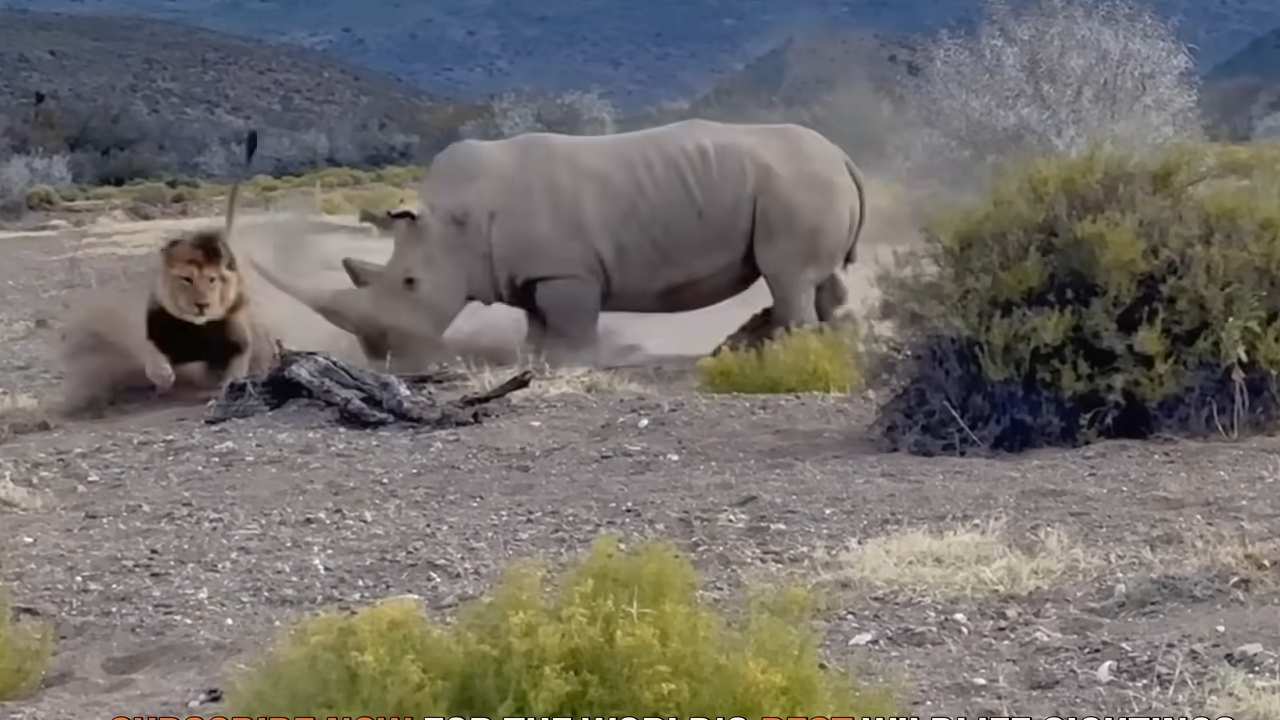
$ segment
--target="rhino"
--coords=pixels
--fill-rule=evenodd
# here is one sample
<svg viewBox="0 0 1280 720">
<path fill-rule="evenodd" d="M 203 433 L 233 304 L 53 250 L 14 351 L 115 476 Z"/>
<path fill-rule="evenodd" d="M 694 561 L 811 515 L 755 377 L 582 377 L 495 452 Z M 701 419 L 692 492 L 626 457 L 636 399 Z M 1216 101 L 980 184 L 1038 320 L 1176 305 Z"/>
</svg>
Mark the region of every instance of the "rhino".
<svg viewBox="0 0 1280 720">
<path fill-rule="evenodd" d="M 261 276 L 338 327 L 356 335 L 370 360 L 384 363 L 390 353 L 401 366 L 430 362 L 440 353 L 442 335 L 468 302 L 507 304 L 524 312 L 529 323 L 525 342 L 552 364 L 579 361 L 598 350 L 600 312 L 671 313 L 702 309 L 739 295 L 763 277 L 772 297 L 770 317 L 781 328 L 829 322 L 848 297 L 841 273 L 854 262 L 867 208 L 864 176 L 845 152 L 816 131 L 794 124 L 735 124 L 697 119 L 614 135 L 578 136 L 538 132 L 493 141 L 459 140 L 438 153 L 420 191 L 420 212 L 390 211 L 381 225 L 392 236 L 393 252 L 385 265 L 348 257 L 341 264 L 355 287 L 325 291 L 303 288 L 260 268 Z"/>
</svg>

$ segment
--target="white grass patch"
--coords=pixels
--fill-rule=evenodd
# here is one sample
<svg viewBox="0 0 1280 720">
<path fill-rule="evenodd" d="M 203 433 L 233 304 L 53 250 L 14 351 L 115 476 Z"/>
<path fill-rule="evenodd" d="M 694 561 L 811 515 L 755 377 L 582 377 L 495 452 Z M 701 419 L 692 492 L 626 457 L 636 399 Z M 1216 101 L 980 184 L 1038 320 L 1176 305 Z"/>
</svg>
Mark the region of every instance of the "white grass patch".
<svg viewBox="0 0 1280 720">
<path fill-rule="evenodd" d="M 923 528 L 908 529 L 858 542 L 828 558 L 826 579 L 863 594 L 890 594 L 912 599 L 944 599 L 993 595 L 1022 595 L 1088 576 L 1106 564 L 1101 554 L 1076 542 L 1063 531 L 1055 529 L 1042 531 L 1025 542 L 1015 544 L 1009 536 L 1003 521 L 986 521 L 975 525 L 940 530 Z"/>
</svg>

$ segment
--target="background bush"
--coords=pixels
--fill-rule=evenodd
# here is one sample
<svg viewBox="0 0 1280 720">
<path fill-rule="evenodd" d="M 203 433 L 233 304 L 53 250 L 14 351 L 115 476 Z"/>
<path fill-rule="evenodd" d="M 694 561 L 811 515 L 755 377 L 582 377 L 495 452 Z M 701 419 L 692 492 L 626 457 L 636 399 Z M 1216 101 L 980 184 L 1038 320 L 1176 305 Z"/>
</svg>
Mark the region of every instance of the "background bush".
<svg viewBox="0 0 1280 720">
<path fill-rule="evenodd" d="M 908 357 L 900 366 L 903 388 L 880 410 L 876 429 L 887 447 L 929 454 L 967 452 L 976 448 L 1013 451 L 1044 445 L 1074 445 L 1102 437 L 1145 437 L 1155 433 L 1234 435 L 1270 425 L 1278 414 L 1274 372 L 1280 367 L 1280 213 L 1276 150 L 1187 145 L 1141 154 L 1097 147 L 1076 157 L 1050 156 L 1020 165 L 1001 176 L 989 195 L 933 222 L 912 273 L 883 277 L 885 317 L 897 323 Z"/>
<path fill-rule="evenodd" d="M 901 98 L 909 130 L 896 136 L 896 149 L 913 181 L 937 185 L 949 192 L 977 185 L 994 166 L 1011 158 L 1044 153 L 1075 153 L 1100 140 L 1132 150 L 1200 136 L 1199 94 L 1191 49 L 1179 41 L 1171 28 L 1146 9 L 1122 0 L 1037 0 L 1012 7 L 1002 0 L 988 0 L 986 17 L 974 35 L 945 33 L 925 45 L 919 58 L 920 72 L 902 78 Z"/>
<path fill-rule="evenodd" d="M 18 699 L 37 685 L 48 668 L 53 652 L 54 635 L 51 628 L 44 624 L 15 618 L 11 597 L 6 590 L 0 588 L 0 702 Z"/>
<path fill-rule="evenodd" d="M 806 592 L 790 590 L 752 601 L 738 623 L 729 621 L 699 598 L 693 565 L 668 543 L 647 543 L 625 553 L 614 539 L 603 538 L 562 574 L 557 587 L 550 591 L 537 564 L 516 565 L 489 596 L 463 607 L 454 624 L 446 626 L 424 617 L 416 600 L 390 600 L 352 614 L 324 613 L 300 624 L 254 666 L 238 675 L 227 690 L 227 716 L 326 716 L 388 715 L 582 717 L 636 715 L 739 715 L 747 717 L 831 714 L 834 708 L 854 716 L 889 716 L 894 706 L 882 694 L 857 689 L 846 677 L 820 664 L 817 635 L 810 625 L 811 605 Z"/>
<path fill-rule="evenodd" d="M 55 188 L 72 185 L 73 179 L 69 159 L 66 155 L 54 155 L 38 153 L 13 155 L 0 160 L 0 203 L 20 199 L 25 200 L 29 191 L 36 187 Z"/>
</svg>

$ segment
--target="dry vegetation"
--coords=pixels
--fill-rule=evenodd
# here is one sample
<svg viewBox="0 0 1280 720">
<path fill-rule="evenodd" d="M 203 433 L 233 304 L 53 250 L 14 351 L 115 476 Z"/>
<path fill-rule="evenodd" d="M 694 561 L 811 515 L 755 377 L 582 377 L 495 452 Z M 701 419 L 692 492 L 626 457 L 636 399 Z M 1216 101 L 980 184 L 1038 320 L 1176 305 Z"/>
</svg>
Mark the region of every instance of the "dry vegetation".
<svg viewBox="0 0 1280 720">
<path fill-rule="evenodd" d="M 100 217 L 113 214 L 136 220 L 151 220 L 168 217 L 205 217 L 217 214 L 225 203 L 230 182 L 186 180 L 136 181 L 120 186 L 61 186 L 36 185 L 27 189 L 22 198 L 27 223 L 39 218 L 65 220 L 74 225 L 89 223 Z M 345 168 L 328 168 L 294 176 L 255 176 L 243 184 L 240 196 L 245 208 L 272 210 L 301 204 L 318 214 L 355 216 L 362 210 L 378 212 L 416 205 L 416 184 L 423 174 L 422 168 L 391 166 L 369 171 Z"/>
</svg>

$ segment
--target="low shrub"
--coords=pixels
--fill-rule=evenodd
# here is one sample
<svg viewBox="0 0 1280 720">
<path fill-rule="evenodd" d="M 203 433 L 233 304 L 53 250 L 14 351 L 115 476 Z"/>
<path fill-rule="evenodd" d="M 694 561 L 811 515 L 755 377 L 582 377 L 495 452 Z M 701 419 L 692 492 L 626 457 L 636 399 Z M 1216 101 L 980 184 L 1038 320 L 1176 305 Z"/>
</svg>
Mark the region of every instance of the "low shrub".
<svg viewBox="0 0 1280 720">
<path fill-rule="evenodd" d="M 758 347 L 726 348 L 717 354 L 699 359 L 696 365 L 696 372 L 700 387 L 705 391 L 715 393 L 777 394 L 782 393 L 848 393 L 862 386 L 863 380 L 859 334 L 852 324 L 842 323 L 838 326 L 826 326 L 785 331 Z"/>
<path fill-rule="evenodd" d="M 26 190 L 24 196 L 24 203 L 27 209 L 35 211 L 46 211 L 55 209 L 62 203 L 62 199 L 57 190 L 47 185 L 34 185 Z"/>
<path fill-rule="evenodd" d="M 306 620 L 283 637 L 262 659 L 239 672 L 227 689 L 227 716 L 334 716 L 549 717 L 693 715 L 790 716 L 819 715 L 890 716 L 894 705 L 883 691 L 864 690 L 820 662 L 816 632 L 809 626 L 813 607 L 806 591 L 791 589 L 754 598 L 737 623 L 730 621 L 700 599 L 693 565 L 669 544 L 652 542 L 626 553 L 614 539 L 605 537 L 562 573 L 554 592 L 545 587 L 543 567 L 529 562 L 512 567 L 489 596 L 466 605 L 449 626 L 424 617 L 416 599 L 392 599 L 350 614 L 324 613 Z"/>
<path fill-rule="evenodd" d="M 11 155 L 0 162 L 0 200 L 11 199 L 23 199 L 29 189 L 41 186 L 46 186 L 55 188 L 70 185 L 74 180 L 68 155 L 64 154 L 49 154 L 40 152 Z"/>
<path fill-rule="evenodd" d="M 413 166 L 390 166 L 378 170 L 373 173 L 373 181 L 395 187 L 406 187 L 414 185 L 425 177 L 425 168 Z"/>
<path fill-rule="evenodd" d="M 53 629 L 45 624 L 16 618 L 11 598 L 7 591 L 0 589 L 0 702 L 18 699 L 35 688 L 48 668 L 53 654 L 54 640 Z"/>
<path fill-rule="evenodd" d="M 1072 446 L 1103 438 L 1144 438 L 1156 433 L 1199 436 L 1243 433 L 1272 425 L 1279 409 L 1274 373 L 1280 366 L 1280 206 L 1275 202 L 1280 176 L 1271 162 L 1246 162 L 1236 148 L 1185 144 L 1141 156 L 1097 147 L 1074 157 L 1042 157 L 1005 171 L 985 198 L 944 215 L 927 228 L 925 247 L 914 258 L 914 272 L 882 277 L 882 317 L 897 323 L 905 357 L 899 365 L 901 388 L 879 411 L 875 427 L 885 447 L 927 454 L 1022 450 L 1040 446 Z"/>
</svg>

